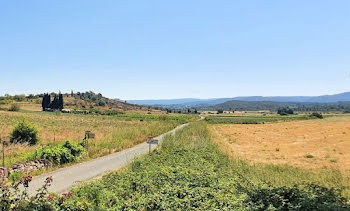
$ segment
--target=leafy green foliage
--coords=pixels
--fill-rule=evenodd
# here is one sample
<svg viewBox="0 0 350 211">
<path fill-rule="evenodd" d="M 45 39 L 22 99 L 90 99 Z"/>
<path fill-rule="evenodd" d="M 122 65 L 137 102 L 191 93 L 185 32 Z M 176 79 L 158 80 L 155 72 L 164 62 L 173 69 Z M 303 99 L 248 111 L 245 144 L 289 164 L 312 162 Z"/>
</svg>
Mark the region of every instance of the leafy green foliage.
<svg viewBox="0 0 350 211">
<path fill-rule="evenodd" d="M 304 186 L 300 185 L 296 185 L 292 187 L 274 187 L 270 186 L 266 187 L 259 187 L 256 189 L 248 191 L 248 196 L 246 200 L 247 208 L 250 210 L 317 210 L 346 210 L 350 208 L 350 206 L 346 204 L 346 199 L 341 196 L 340 190 L 334 189 L 330 189 L 314 184 Z"/>
<path fill-rule="evenodd" d="M 322 114 L 317 112 L 315 112 L 311 114 L 310 117 L 314 118 L 323 119 L 324 118 Z"/>
<path fill-rule="evenodd" d="M 13 130 L 11 134 L 10 141 L 12 143 L 22 143 L 20 144 L 26 143 L 30 145 L 34 145 L 38 143 L 39 142 L 38 133 L 37 129 L 32 125 L 24 121 L 19 121 Z"/>
<path fill-rule="evenodd" d="M 31 158 L 33 160 L 44 159 L 48 160 L 54 164 L 59 165 L 60 165 L 76 161 L 82 154 L 84 150 L 83 146 L 74 143 L 70 141 L 66 141 L 63 145 L 58 145 L 53 147 L 49 147 L 37 150 L 33 155 Z"/>
<path fill-rule="evenodd" d="M 14 183 L 20 180 L 23 176 L 23 174 L 22 173 L 14 172 L 10 174 L 12 175 L 9 176 L 9 180 Z"/>
<path fill-rule="evenodd" d="M 27 97 L 23 94 L 19 95 L 15 95 L 13 98 L 14 100 L 20 102 L 20 101 L 24 101 L 26 98 Z"/>
<path fill-rule="evenodd" d="M 281 115 L 282 116 L 286 115 L 290 115 L 294 114 L 294 112 L 291 108 L 287 107 L 282 107 L 284 108 L 280 108 L 277 110 L 277 114 Z"/>
</svg>

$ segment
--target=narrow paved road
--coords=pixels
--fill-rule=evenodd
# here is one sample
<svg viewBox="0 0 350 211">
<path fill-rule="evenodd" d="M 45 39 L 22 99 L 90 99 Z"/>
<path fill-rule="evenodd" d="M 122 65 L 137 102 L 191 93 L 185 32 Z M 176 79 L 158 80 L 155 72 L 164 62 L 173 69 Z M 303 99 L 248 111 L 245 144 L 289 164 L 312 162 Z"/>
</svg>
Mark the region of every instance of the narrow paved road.
<svg viewBox="0 0 350 211">
<path fill-rule="evenodd" d="M 33 179 L 28 189 L 28 193 L 31 195 L 35 193 L 35 191 L 43 186 L 44 182 L 47 177 L 52 176 L 53 182 L 51 186 L 49 187 L 49 191 L 59 194 L 69 191 L 72 187 L 77 185 L 82 182 L 88 181 L 98 177 L 106 173 L 117 170 L 127 165 L 132 162 L 135 158 L 148 153 L 149 151 L 149 146 L 146 142 L 135 146 L 126 150 L 83 163 L 79 164 L 73 166 L 60 169 L 56 171 L 35 177 Z M 161 143 L 164 137 L 169 134 L 173 134 L 177 131 L 187 126 L 189 124 L 185 124 L 179 126 L 171 131 L 168 132 L 155 138 Z M 152 151 L 158 146 L 152 144 Z"/>
</svg>

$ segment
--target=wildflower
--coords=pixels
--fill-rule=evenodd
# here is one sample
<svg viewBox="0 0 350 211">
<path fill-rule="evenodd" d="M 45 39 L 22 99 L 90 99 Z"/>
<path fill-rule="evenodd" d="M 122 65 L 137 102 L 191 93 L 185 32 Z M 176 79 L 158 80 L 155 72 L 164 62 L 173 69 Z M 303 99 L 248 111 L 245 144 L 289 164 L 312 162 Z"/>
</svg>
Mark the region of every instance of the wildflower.
<svg viewBox="0 0 350 211">
<path fill-rule="evenodd" d="M 50 177 L 46 178 L 46 183 L 52 183 L 53 181 L 53 179 L 51 175 Z"/>
<path fill-rule="evenodd" d="M 65 198 L 63 199 L 68 199 L 72 197 L 72 193 L 71 192 L 65 193 L 61 196 Z"/>
<path fill-rule="evenodd" d="M 48 201 L 53 201 L 54 200 L 54 196 L 53 195 L 49 195 L 47 198 Z"/>
</svg>

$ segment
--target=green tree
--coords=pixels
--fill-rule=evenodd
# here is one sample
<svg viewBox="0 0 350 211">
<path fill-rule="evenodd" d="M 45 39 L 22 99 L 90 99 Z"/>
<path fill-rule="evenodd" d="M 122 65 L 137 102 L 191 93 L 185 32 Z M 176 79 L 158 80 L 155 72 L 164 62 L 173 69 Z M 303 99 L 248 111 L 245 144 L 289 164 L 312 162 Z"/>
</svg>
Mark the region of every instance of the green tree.
<svg viewBox="0 0 350 211">
<path fill-rule="evenodd" d="M 51 104 L 50 108 L 54 110 L 60 109 L 59 108 L 59 100 L 56 94 L 54 97 L 54 99 Z"/>
<path fill-rule="evenodd" d="M 42 110 L 45 111 L 46 111 L 47 108 L 50 108 L 51 100 L 51 96 L 48 94 L 44 94 L 42 101 Z"/>
<path fill-rule="evenodd" d="M 288 107 L 283 107 L 285 108 L 279 108 L 277 112 L 279 115 L 285 115 L 294 114 L 294 111 L 292 109 Z"/>
<path fill-rule="evenodd" d="M 61 110 L 65 107 L 64 106 L 63 96 L 60 92 L 58 100 L 58 109 Z"/>
<path fill-rule="evenodd" d="M 15 94 L 14 99 L 19 102 L 21 101 L 24 101 L 26 97 L 24 94 L 20 94 L 22 95 L 16 95 Z"/>
</svg>

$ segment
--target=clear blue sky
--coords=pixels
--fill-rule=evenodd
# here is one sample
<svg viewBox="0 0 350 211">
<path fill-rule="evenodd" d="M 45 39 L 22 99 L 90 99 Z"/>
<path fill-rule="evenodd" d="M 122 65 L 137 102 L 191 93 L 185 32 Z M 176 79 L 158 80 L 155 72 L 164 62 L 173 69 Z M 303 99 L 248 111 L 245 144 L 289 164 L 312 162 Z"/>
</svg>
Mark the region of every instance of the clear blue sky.
<svg viewBox="0 0 350 211">
<path fill-rule="evenodd" d="M 127 99 L 151 99 L 191 97 L 208 98 L 256 95 L 318 95 L 350 91 L 350 1 L 346 0 L 254 0 L 228 1 L 212 0 L 179 0 L 173 1 L 157 0 L 128 1 L 66 0 L 54 1 L 40 0 L 9 0 L 0 2 L 0 94 L 37 93 L 55 91 L 59 90 L 63 92 L 91 90 L 112 97 Z"/>
</svg>

